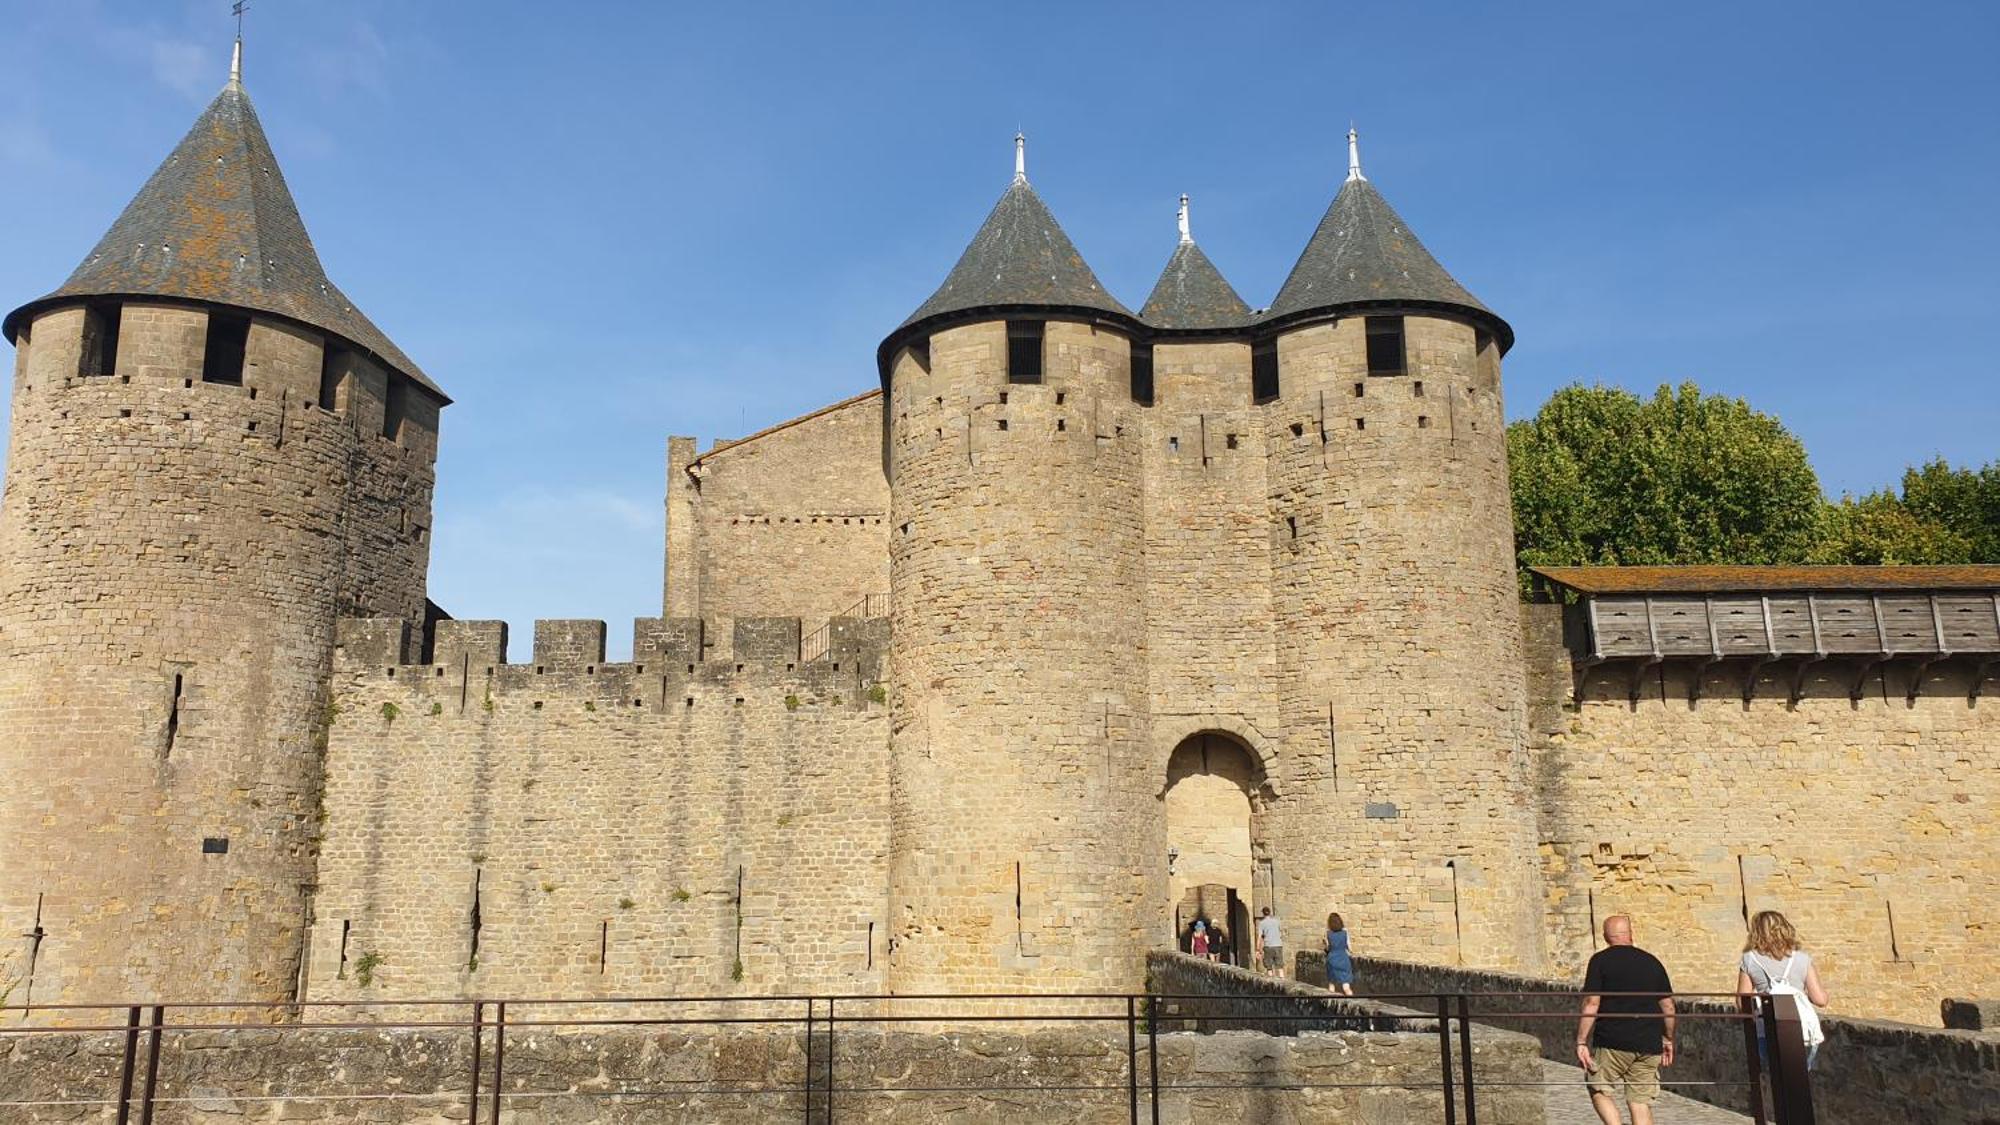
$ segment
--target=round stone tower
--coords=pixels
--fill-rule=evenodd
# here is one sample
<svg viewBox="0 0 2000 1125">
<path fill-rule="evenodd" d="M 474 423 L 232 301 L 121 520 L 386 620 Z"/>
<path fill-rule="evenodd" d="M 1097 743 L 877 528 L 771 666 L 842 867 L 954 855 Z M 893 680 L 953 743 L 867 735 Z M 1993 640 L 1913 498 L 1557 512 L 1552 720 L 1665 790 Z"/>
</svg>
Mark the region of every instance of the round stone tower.
<svg viewBox="0 0 2000 1125">
<path fill-rule="evenodd" d="M 1443 270 L 1364 175 L 1350 134 L 1350 174 L 1260 325 L 1253 366 L 1266 396 L 1268 483 L 1274 515 L 1273 596 L 1279 698 L 1292 796 L 1269 809 L 1285 896 L 1302 919 L 1341 909 L 1375 934 L 1378 945 L 1424 960 L 1529 969 L 1539 966 L 1541 905 L 1525 739 L 1525 702 L 1498 357 L 1512 344 L 1512 329 Z"/>
<path fill-rule="evenodd" d="M 1099 283 L 1037 195 L 1018 163 L 1014 180 L 944 283 L 879 349 L 885 393 L 885 458 L 891 481 L 892 848 L 889 984 L 894 991 L 1051 990 L 1140 985 L 1149 927 L 1159 827 L 1125 812 L 1154 802 L 1158 785 L 1147 756 L 1140 451 L 1130 392 L 1132 346 L 1142 327 Z"/>
<path fill-rule="evenodd" d="M 0 519 L 0 897 L 0 930 L 18 937 L 0 964 L 14 1003 L 159 999 L 283 1001 L 295 994 L 315 865 L 319 778 L 336 616 L 359 613 L 423 620 L 433 466 L 441 392 L 326 278 L 240 79 L 240 45 L 230 81 L 63 286 L 7 315 L 3 329 L 16 348 L 10 447 Z"/>
</svg>

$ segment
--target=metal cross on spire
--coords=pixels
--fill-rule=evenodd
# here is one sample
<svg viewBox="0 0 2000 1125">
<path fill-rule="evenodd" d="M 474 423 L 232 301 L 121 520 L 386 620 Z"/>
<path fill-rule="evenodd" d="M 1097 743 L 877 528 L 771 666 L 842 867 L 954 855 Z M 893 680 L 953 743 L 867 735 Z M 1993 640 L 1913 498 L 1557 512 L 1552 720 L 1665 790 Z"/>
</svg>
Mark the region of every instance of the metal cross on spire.
<svg viewBox="0 0 2000 1125">
<path fill-rule="evenodd" d="M 233 0 L 231 11 L 236 21 L 236 36 L 233 48 L 230 75 L 230 83 L 241 84 L 242 42 L 242 30 L 243 16 L 250 0 Z"/>
</svg>

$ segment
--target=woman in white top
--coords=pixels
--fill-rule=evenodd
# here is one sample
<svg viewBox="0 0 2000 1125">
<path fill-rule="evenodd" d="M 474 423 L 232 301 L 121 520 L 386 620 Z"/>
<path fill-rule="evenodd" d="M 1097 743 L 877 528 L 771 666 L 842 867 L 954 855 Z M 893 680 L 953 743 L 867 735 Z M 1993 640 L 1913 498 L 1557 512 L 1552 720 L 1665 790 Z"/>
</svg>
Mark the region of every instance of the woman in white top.
<svg viewBox="0 0 2000 1125">
<path fill-rule="evenodd" d="M 1770 995 L 1774 989 L 1802 994 L 1814 1009 L 1827 1005 L 1828 996 L 1819 979 L 1811 956 L 1801 948 L 1793 925 L 1779 911 L 1761 911 L 1752 918 L 1747 942 L 1739 966 L 1737 989 L 1738 994 Z M 1808 1050 L 1807 1067 L 1812 1067 L 1822 1035 L 1816 1012 L 1802 1012 Z M 1762 1048 L 1763 1024 L 1757 1025 Z"/>
</svg>

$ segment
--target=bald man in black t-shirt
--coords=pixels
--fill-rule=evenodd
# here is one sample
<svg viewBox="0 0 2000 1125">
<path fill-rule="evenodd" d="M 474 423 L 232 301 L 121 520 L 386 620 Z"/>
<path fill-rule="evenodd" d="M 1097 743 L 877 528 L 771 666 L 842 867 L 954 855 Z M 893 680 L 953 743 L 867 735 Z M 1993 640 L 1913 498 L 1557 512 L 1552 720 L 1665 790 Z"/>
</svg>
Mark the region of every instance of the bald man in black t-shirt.
<svg viewBox="0 0 2000 1125">
<path fill-rule="evenodd" d="M 1659 1092 L 1658 1069 L 1672 1064 L 1674 1053 L 1675 1011 L 1670 979 L 1660 960 L 1633 945 L 1631 919 L 1616 914 L 1603 922 L 1604 948 L 1590 958 L 1583 986 L 1584 1004 L 1576 1042 L 1577 1059 L 1584 1068 L 1594 1108 L 1604 1125 L 1622 1125 L 1615 1097 L 1622 1092 L 1631 1110 L 1633 1125 L 1652 1125 L 1651 1104 Z"/>
</svg>

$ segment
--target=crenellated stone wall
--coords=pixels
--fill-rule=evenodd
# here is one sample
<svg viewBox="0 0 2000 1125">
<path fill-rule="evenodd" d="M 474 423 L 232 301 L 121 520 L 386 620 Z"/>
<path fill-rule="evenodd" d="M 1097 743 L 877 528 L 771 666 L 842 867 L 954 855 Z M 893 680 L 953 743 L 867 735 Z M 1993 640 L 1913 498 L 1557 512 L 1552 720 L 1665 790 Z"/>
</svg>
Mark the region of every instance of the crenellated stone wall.
<svg viewBox="0 0 2000 1125">
<path fill-rule="evenodd" d="M 538 621 L 532 665 L 506 665 L 502 622 L 440 622 L 432 665 L 405 662 L 407 626 L 396 620 L 344 621 L 335 671 L 319 874 L 305 992 L 313 999 L 383 999 L 489 995 L 589 997 L 879 990 L 882 980 L 888 839 L 887 712 L 881 683 L 881 623 L 836 620 L 836 641 L 822 660 L 799 660 L 799 619 L 738 619 L 732 659 L 702 662 L 699 621 L 649 619 L 635 625 L 634 662 L 605 664 L 602 621 Z"/>
</svg>

